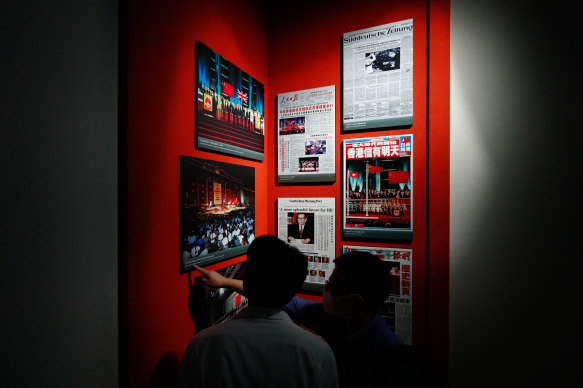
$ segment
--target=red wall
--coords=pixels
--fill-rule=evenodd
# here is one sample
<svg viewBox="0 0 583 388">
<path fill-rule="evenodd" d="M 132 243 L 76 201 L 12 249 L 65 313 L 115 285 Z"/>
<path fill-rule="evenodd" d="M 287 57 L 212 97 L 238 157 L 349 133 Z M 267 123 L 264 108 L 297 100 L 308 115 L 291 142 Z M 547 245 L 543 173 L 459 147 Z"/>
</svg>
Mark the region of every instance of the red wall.
<svg viewBox="0 0 583 388">
<path fill-rule="evenodd" d="M 275 168 L 268 169 L 269 184 L 275 188 L 270 194 L 269 201 L 273 208 L 278 197 L 308 197 L 312 196 L 335 197 L 338 217 L 336 224 L 336 255 L 340 253 L 342 245 L 374 245 L 413 248 L 413 333 L 415 346 L 425 343 L 424 318 L 425 294 L 426 209 L 427 97 L 425 92 L 427 85 L 426 15 L 427 11 L 425 1 L 388 3 L 384 1 L 368 1 L 366 7 L 344 7 L 321 5 L 310 8 L 310 12 L 303 13 L 299 24 L 293 28 L 285 23 L 275 23 L 270 26 L 269 55 L 269 87 L 271 95 L 267 118 L 274 127 L 275 96 L 280 93 L 331 85 L 336 85 L 336 132 L 337 138 L 336 183 L 329 185 L 278 185 Z M 410 18 L 414 18 L 414 115 L 412 127 L 407 129 L 387 130 L 342 134 L 341 129 L 341 40 L 343 33 Z M 396 244 L 386 241 L 367 243 L 341 240 L 342 178 L 342 140 L 361 137 L 404 134 L 414 134 L 413 185 L 413 241 L 409 244 Z M 274 216 L 268 218 L 270 232 L 276 230 L 276 222 Z M 275 155 L 275 144 L 271 150 Z M 290 48 L 294 54 L 290 56 Z"/>
<path fill-rule="evenodd" d="M 267 34 L 265 16 L 253 2 L 222 1 L 220 8 L 216 2 L 164 1 L 136 1 L 129 3 L 128 108 L 128 304 L 128 349 L 130 386 L 143 387 L 149 383 L 172 378 L 172 370 L 181 358 L 187 344 L 194 333 L 194 326 L 188 311 L 188 278 L 179 274 L 179 155 L 187 155 L 255 167 L 256 204 L 265 204 L 268 188 L 266 183 L 267 169 L 274 163 L 268 153 L 261 163 L 194 150 L 194 41 L 200 40 L 267 86 Z M 267 233 L 268 206 L 256 206 L 256 234 Z M 266 137 L 267 144 L 273 141 L 268 130 Z M 241 261 L 243 257 L 231 261 Z"/>
<path fill-rule="evenodd" d="M 170 379 L 194 330 L 188 311 L 188 278 L 179 274 L 179 155 L 188 155 L 256 167 L 256 234 L 276 233 L 275 203 L 278 197 L 311 196 L 335 197 L 338 214 L 341 208 L 341 140 L 359 137 L 414 133 L 414 236 L 410 245 L 382 242 L 378 245 L 412 248 L 414 261 L 413 318 L 414 347 L 426 356 L 443 376 L 447 371 L 447 322 L 449 215 L 449 5 L 447 1 L 418 1 L 396 3 L 374 0 L 362 7 L 336 2 L 331 6 L 301 1 L 280 9 L 276 5 L 267 11 L 252 3 L 243 4 L 229 0 L 220 6 L 182 2 L 131 1 L 129 6 L 128 163 L 128 298 L 128 349 L 130 386 L 140 386 Z M 341 37 L 343 33 L 409 18 L 414 18 L 414 122 L 410 129 L 341 134 L 340 96 Z M 266 85 L 266 117 L 265 160 L 261 163 L 194 150 L 194 40 L 200 40 Z M 337 182 L 324 185 L 280 185 L 276 183 L 275 100 L 276 94 L 336 84 Z M 366 245 L 370 243 L 341 240 L 340 225 L 337 221 L 337 254 L 343 244 Z M 241 257 L 214 267 L 221 267 L 245 258 Z"/>
<path fill-rule="evenodd" d="M 388 3 L 384 1 L 368 1 L 366 7 L 315 5 L 309 8 L 310 12 L 303 13 L 297 25 L 290 25 L 272 17 L 269 31 L 269 88 L 271 95 L 267 116 L 272 126 L 276 126 L 276 110 L 275 97 L 280 93 L 336 84 L 336 130 L 338 151 L 337 158 L 337 181 L 330 185 L 278 185 L 275 167 L 268 169 L 269 185 L 274 187 L 268 200 L 274 209 L 278 197 L 311 196 L 336 197 L 337 214 L 342 209 L 341 146 L 343 140 L 361 137 L 412 133 L 414 137 L 413 241 L 407 244 L 397 244 L 393 242 L 356 242 L 341 239 L 341 222 L 337 222 L 337 235 L 336 254 L 340 253 L 342 245 L 379 245 L 413 249 L 413 340 L 415 349 L 428 358 L 438 373 L 445 377 L 447 373 L 448 323 L 449 219 L 449 3 L 445 1 L 416 1 Z M 406 129 L 371 131 L 356 133 L 341 133 L 341 82 L 341 37 L 343 33 L 410 18 L 414 18 L 414 119 L 411 128 Z M 276 230 L 276 219 L 274 215 L 268 218 L 270 232 Z M 276 145 L 272 145 L 271 151 L 276 154 Z M 290 49 L 295 55 L 290 56 Z"/>
</svg>

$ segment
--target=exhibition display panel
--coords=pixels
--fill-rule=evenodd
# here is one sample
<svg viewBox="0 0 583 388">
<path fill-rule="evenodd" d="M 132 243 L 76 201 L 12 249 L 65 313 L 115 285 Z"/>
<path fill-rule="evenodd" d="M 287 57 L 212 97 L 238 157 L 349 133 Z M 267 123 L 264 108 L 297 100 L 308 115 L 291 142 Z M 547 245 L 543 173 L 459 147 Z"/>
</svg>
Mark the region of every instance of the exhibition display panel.
<svg viewBox="0 0 583 388">
<path fill-rule="evenodd" d="M 447 349 L 447 258 L 449 177 L 446 165 L 449 157 L 448 106 L 449 37 L 437 29 L 449 25 L 448 7 L 426 2 L 387 3 L 375 0 L 365 6 L 315 7 L 302 16 L 302 28 L 289 28 L 278 22 L 268 22 L 259 6 L 226 1 L 232 12 L 211 12 L 211 5 L 202 9 L 195 3 L 131 4 L 130 36 L 129 125 L 129 273 L 128 348 L 130 386 L 146 386 L 167 353 L 183 354 L 184 344 L 206 324 L 192 324 L 187 308 L 186 278 L 191 286 L 200 276 L 194 265 L 221 272 L 246 260 L 247 247 L 257 235 L 270 234 L 304 249 L 309 271 L 298 297 L 320 302 L 323 284 L 334 268 L 333 260 L 346 249 L 360 249 L 385 253 L 385 261 L 398 265 L 401 288 L 387 299 L 383 316 L 398 335 L 445 371 Z M 243 296 L 223 294 L 212 313 L 208 326 L 229 318 L 246 304 Z M 230 215 L 245 211 L 237 240 L 225 233 Z M 313 240 L 294 236 L 293 225 L 303 218 L 314 227 Z M 390 252 L 410 252 L 411 266 Z M 317 240 L 327 241 L 329 247 L 316 249 Z M 148 344 L 138 340 L 153 333 Z"/>
<path fill-rule="evenodd" d="M 265 127 L 264 110 L 264 85 L 223 57 L 199 41 L 195 45 L 196 69 L 196 146 L 201 149 L 229 154 L 261 161 L 264 160 L 264 131 Z"/>
<path fill-rule="evenodd" d="M 409 126 L 413 124 L 413 19 L 406 20 L 347 33 L 343 34 L 343 130 L 347 131 Z"/>
<path fill-rule="evenodd" d="M 343 222 L 343 233 L 345 237 L 384 239 L 394 239 L 411 240 L 413 235 L 413 135 L 409 135 L 374 137 L 345 140 L 343 150 L 344 169 Z"/>
<path fill-rule="evenodd" d="M 194 269 L 194 265 L 205 266 L 244 254 L 255 237 L 255 168 L 185 156 L 181 156 L 180 218 L 181 274 Z"/>
<path fill-rule="evenodd" d="M 323 182 L 334 182 L 336 178 L 336 142 L 335 129 L 336 102 L 335 85 L 319 88 L 279 94 L 277 98 L 278 104 L 277 155 L 278 183 Z"/>
<path fill-rule="evenodd" d="M 363 251 L 368 252 L 376 256 L 383 261 L 384 265 L 389 269 L 390 277 L 390 292 L 382 307 L 381 314 L 389 326 L 398 337 L 402 339 L 405 344 L 412 345 L 412 291 L 413 253 L 411 249 L 375 246 L 362 246 L 344 245 L 342 249 L 343 253 L 358 251 Z"/>
<path fill-rule="evenodd" d="M 278 228 L 277 235 L 280 239 L 297 248 L 308 258 L 308 274 L 302 288 L 305 291 L 321 291 L 334 269 L 335 247 L 336 240 L 335 235 L 335 220 L 336 216 L 335 203 L 335 198 L 278 198 L 277 208 Z"/>
</svg>

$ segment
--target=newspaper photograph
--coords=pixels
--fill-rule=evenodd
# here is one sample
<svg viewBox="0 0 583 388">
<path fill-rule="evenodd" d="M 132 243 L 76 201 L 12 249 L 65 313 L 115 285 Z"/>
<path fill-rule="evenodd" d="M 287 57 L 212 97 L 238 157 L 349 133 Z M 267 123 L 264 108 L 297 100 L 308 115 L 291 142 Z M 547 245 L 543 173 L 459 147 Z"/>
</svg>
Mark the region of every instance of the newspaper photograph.
<svg viewBox="0 0 583 388">
<path fill-rule="evenodd" d="M 344 190 L 343 213 L 343 236 L 349 238 L 359 238 L 411 240 L 413 228 L 413 209 L 412 205 L 413 189 L 413 165 L 413 135 L 386 136 L 345 140 L 343 150 L 344 169 L 343 174 Z"/>
<path fill-rule="evenodd" d="M 413 119 L 413 19 L 396 22 L 343 34 L 343 131 L 406 126 L 412 125 Z"/>
<path fill-rule="evenodd" d="M 308 274 L 302 288 L 306 290 L 321 290 L 325 282 L 331 274 L 334 268 L 333 261 L 335 257 L 335 198 L 278 198 L 278 238 L 299 249 L 308 258 Z"/>
<path fill-rule="evenodd" d="M 405 344 L 412 345 L 412 250 L 386 247 L 360 246 L 343 246 L 343 253 L 355 251 L 367 251 L 378 257 L 385 263 L 389 270 L 390 274 L 390 292 L 388 297 L 384 302 L 381 314 L 387 323 L 396 335 L 403 340 Z"/>
<path fill-rule="evenodd" d="M 286 93 L 278 94 L 278 162 L 278 183 L 317 182 L 332 182 L 336 181 L 335 168 L 335 85 Z"/>
</svg>

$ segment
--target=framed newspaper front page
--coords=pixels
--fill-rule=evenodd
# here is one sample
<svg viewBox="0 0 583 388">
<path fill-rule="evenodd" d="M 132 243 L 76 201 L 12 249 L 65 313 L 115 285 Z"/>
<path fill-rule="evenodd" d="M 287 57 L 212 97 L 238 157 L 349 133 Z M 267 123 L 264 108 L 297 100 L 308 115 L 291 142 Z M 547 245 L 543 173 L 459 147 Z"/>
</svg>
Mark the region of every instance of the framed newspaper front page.
<svg viewBox="0 0 583 388">
<path fill-rule="evenodd" d="M 362 238 L 408 240 L 412 240 L 413 222 L 413 208 L 412 204 L 413 190 L 413 134 L 403 135 L 353 139 L 344 141 L 343 148 L 344 205 L 343 210 L 343 236 L 349 238 Z"/>
<path fill-rule="evenodd" d="M 345 245 L 343 248 L 343 253 L 354 251 L 364 251 L 369 252 L 380 258 L 389 269 L 390 277 L 390 293 L 382 308 L 381 314 L 396 335 L 403 340 L 405 344 L 412 345 L 412 269 L 413 261 L 411 249 L 404 249 L 384 247 L 364 246 L 351 246 Z"/>
<path fill-rule="evenodd" d="M 195 106 L 196 148 L 233 155 L 260 161 L 264 161 L 264 85 L 207 46 L 196 40 L 195 45 L 196 108 Z"/>
<path fill-rule="evenodd" d="M 325 282 L 329 277 L 334 269 L 335 247 L 335 198 L 278 198 L 278 238 L 297 248 L 307 256 L 309 273 L 302 287 L 303 290 L 314 291 L 321 291 Z"/>
<path fill-rule="evenodd" d="M 343 34 L 343 131 L 410 126 L 413 122 L 413 19 L 392 23 Z"/>
<path fill-rule="evenodd" d="M 278 99 L 278 162 L 278 182 L 283 183 L 316 182 L 332 182 L 336 181 L 335 166 L 336 151 L 335 142 L 335 85 L 318 88 L 279 94 Z"/>
</svg>

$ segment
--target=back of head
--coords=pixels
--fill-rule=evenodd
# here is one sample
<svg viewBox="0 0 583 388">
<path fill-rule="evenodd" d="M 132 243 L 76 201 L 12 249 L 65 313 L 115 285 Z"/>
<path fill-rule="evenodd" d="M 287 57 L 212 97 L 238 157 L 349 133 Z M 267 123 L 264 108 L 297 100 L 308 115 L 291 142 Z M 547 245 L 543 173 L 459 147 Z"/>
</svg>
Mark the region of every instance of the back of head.
<svg viewBox="0 0 583 388">
<path fill-rule="evenodd" d="M 296 248 L 291 246 L 274 236 L 268 235 L 263 235 L 258 237 L 252 242 L 247 251 L 247 262 L 244 277 L 244 289 L 249 298 L 249 303 L 254 305 L 279 308 L 286 304 L 300 288 L 308 272 L 307 267 L 307 258 Z"/>
<path fill-rule="evenodd" d="M 380 259 L 369 252 L 361 251 L 355 251 L 340 255 L 334 261 L 336 267 L 335 271 L 340 273 L 339 279 L 343 282 L 342 288 L 347 294 L 352 293 L 359 294 L 363 299 L 367 307 L 371 312 L 375 313 L 379 311 L 390 292 L 390 275 L 388 266 Z"/>
</svg>

